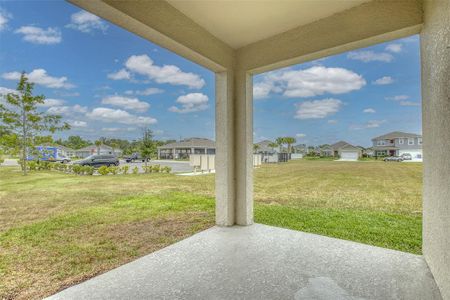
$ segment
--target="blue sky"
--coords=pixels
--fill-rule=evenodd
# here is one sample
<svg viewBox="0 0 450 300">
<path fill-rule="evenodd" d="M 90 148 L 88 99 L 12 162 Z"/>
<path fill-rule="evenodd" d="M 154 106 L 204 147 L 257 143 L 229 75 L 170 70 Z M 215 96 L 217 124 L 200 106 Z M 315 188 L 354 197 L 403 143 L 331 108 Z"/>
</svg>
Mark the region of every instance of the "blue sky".
<svg viewBox="0 0 450 300">
<path fill-rule="evenodd" d="M 214 138 L 214 73 L 116 26 L 87 13 L 64 1 L 17 1 L 0 3 L 0 92 L 7 92 L 15 88 L 19 71 L 26 71 L 36 84 L 35 92 L 44 94 L 49 100 L 41 110 L 61 114 L 72 126 L 71 131 L 59 134 L 63 136 L 78 134 L 86 138 L 95 139 L 101 136 L 133 139 L 139 137 L 144 126 L 154 130 L 158 139 L 176 139 L 194 136 Z M 254 140 L 273 139 L 279 136 L 296 136 L 298 141 L 313 144 L 331 143 L 343 139 L 355 144 L 368 145 L 371 137 L 395 130 L 421 133 L 419 38 L 415 36 L 255 76 L 254 81 Z"/>
</svg>

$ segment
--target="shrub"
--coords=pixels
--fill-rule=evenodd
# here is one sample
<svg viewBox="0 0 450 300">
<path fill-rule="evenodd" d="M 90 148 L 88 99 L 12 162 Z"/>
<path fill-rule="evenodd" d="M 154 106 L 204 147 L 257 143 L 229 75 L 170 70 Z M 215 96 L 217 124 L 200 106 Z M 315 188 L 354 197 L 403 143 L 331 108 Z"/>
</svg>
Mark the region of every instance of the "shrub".
<svg viewBox="0 0 450 300">
<path fill-rule="evenodd" d="M 110 171 L 109 167 L 105 166 L 102 166 L 98 169 L 98 173 L 101 175 L 107 175 Z"/>
<path fill-rule="evenodd" d="M 94 167 L 90 166 L 84 166 L 83 165 L 82 170 L 85 175 L 93 175 L 94 171 Z"/>
<path fill-rule="evenodd" d="M 129 166 L 128 165 L 124 165 L 123 167 L 122 165 L 121 172 L 124 174 L 128 174 Z"/>
<path fill-rule="evenodd" d="M 151 167 L 152 172 L 156 173 L 160 172 L 161 168 L 160 165 L 155 165 Z"/>
<path fill-rule="evenodd" d="M 139 170 L 137 166 L 135 166 L 132 171 L 134 173 L 132 174 L 136 174 L 135 175 L 139 173 Z"/>
<path fill-rule="evenodd" d="M 83 166 L 79 165 L 73 165 L 72 169 L 73 171 L 73 173 L 77 174 L 81 174 Z"/>
<path fill-rule="evenodd" d="M 171 171 L 171 167 L 167 166 L 165 166 L 161 168 L 161 172 L 164 173 L 170 173 Z"/>
<path fill-rule="evenodd" d="M 142 167 L 144 171 L 144 173 L 148 174 L 146 173 L 151 173 L 152 169 L 151 168 L 153 167 L 149 166 L 144 166 Z"/>
<path fill-rule="evenodd" d="M 31 161 L 27 163 L 28 167 L 29 170 L 33 171 L 37 170 L 38 166 L 36 161 Z"/>
<path fill-rule="evenodd" d="M 67 172 L 71 173 L 73 168 L 73 165 L 66 165 L 66 168 Z"/>
<path fill-rule="evenodd" d="M 116 175 L 118 173 L 119 169 L 120 168 L 116 166 L 112 166 L 110 167 L 109 168 L 109 172 L 114 175 Z"/>
</svg>

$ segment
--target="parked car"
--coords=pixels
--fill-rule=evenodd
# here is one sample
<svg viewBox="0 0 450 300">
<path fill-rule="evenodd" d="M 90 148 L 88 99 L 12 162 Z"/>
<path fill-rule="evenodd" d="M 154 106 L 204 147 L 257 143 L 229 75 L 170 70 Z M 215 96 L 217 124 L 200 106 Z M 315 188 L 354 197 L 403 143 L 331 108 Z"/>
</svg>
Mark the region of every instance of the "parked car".
<svg viewBox="0 0 450 300">
<path fill-rule="evenodd" d="M 385 157 L 384 160 L 386 162 L 393 161 L 398 162 L 402 162 L 403 160 L 403 158 L 398 156 L 392 156 L 388 157 Z"/>
<path fill-rule="evenodd" d="M 405 153 L 401 155 L 401 158 L 404 160 L 412 160 L 412 155 L 409 153 Z"/>
<path fill-rule="evenodd" d="M 95 167 L 106 166 L 114 166 L 112 165 L 118 166 L 119 164 L 119 159 L 113 155 L 91 155 L 82 160 L 76 161 L 73 163 L 83 166 L 91 166 Z"/>
<path fill-rule="evenodd" d="M 125 157 L 125 161 L 128 163 L 132 162 L 139 161 L 145 162 L 146 159 L 142 157 L 139 153 L 133 153 L 131 156 L 127 157 Z M 151 160 L 147 158 L 147 161 Z"/>
</svg>

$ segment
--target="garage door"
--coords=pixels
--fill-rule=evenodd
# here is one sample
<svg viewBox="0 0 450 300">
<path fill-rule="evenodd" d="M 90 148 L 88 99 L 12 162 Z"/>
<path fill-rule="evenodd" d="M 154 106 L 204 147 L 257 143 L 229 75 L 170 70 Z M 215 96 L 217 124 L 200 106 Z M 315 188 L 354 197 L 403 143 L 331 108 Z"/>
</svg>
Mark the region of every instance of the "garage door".
<svg viewBox="0 0 450 300">
<path fill-rule="evenodd" d="M 357 160 L 358 158 L 358 153 L 356 152 L 341 152 L 341 159 L 350 160 Z"/>
</svg>

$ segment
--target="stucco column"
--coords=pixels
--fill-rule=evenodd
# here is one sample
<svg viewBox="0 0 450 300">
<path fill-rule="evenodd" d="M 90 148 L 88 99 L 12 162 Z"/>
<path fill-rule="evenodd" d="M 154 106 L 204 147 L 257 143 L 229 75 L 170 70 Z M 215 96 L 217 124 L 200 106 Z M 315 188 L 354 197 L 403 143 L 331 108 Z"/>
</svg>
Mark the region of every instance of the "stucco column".
<svg viewBox="0 0 450 300">
<path fill-rule="evenodd" d="M 422 85 L 423 119 L 423 149 L 424 171 L 423 209 L 423 253 L 444 299 L 450 299 L 450 152 L 450 21 L 450 0 L 436 0 L 434 1 L 424 1 L 424 25 L 421 36 Z"/>
</svg>

